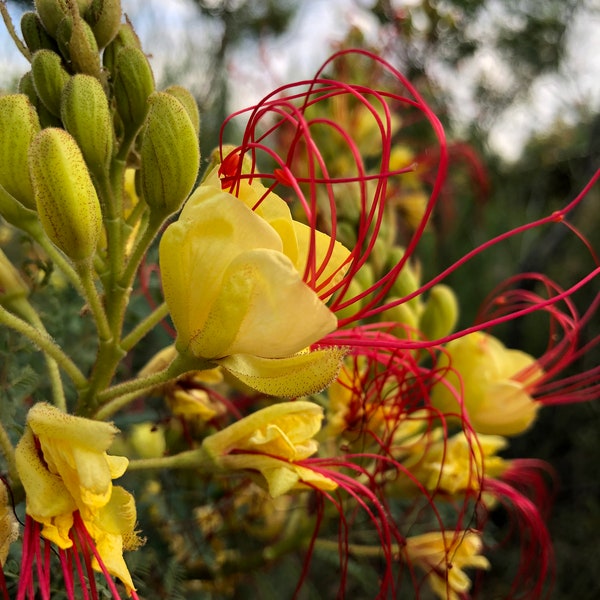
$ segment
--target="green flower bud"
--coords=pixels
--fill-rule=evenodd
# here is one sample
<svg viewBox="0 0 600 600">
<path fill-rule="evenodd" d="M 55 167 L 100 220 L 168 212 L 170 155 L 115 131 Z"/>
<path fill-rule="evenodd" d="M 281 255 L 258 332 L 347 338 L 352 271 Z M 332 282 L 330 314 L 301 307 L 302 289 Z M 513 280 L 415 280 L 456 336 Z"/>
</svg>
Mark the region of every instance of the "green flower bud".
<svg viewBox="0 0 600 600">
<path fill-rule="evenodd" d="M 69 75 L 62 65 L 61 57 L 53 51 L 41 49 L 34 54 L 31 62 L 33 82 L 34 87 L 37 95 L 43 104 L 52 115 L 60 117 L 60 101 L 63 88 L 69 79 Z"/>
<path fill-rule="evenodd" d="M 103 48 L 109 44 L 118 33 L 122 14 L 121 4 L 120 0 L 92 0 L 88 9 L 85 15 L 85 19 L 89 24 L 95 36 L 98 47 Z"/>
<path fill-rule="evenodd" d="M 410 295 L 420 288 L 420 274 L 418 269 L 411 265 L 410 261 L 407 261 L 399 273 L 391 289 L 392 293 L 396 296 L 401 298 Z M 405 253 L 404 249 L 396 246 L 391 248 L 388 255 L 388 265 L 393 266 L 400 262 Z M 421 302 L 418 296 L 409 301 L 413 309 L 418 310 Z"/>
<path fill-rule="evenodd" d="M 0 183 L 5 190 L 25 206 L 31 208 L 35 208 L 35 201 L 28 170 L 28 151 L 31 141 L 40 128 L 37 113 L 25 94 L 13 94 L 0 97 Z"/>
<path fill-rule="evenodd" d="M 39 17 L 35 12 L 25 12 L 22 17 L 20 24 L 23 37 L 27 46 L 32 53 L 42 49 L 56 50 L 57 46 L 53 38 L 48 34 Z"/>
<path fill-rule="evenodd" d="M 77 74 L 70 79 L 63 91 L 61 103 L 61 116 L 65 127 L 77 142 L 89 169 L 94 174 L 100 174 L 108 170 L 113 151 L 113 135 L 112 120 L 107 97 L 100 82 L 92 76 L 83 74 Z"/>
<path fill-rule="evenodd" d="M 133 47 L 124 47 L 118 54 L 113 75 L 114 79 L 113 91 L 117 106 L 117 110 L 127 133 L 133 135 L 142 126 L 148 112 L 148 97 L 154 90 L 154 78 L 151 68 L 145 55 L 140 49 Z"/>
<path fill-rule="evenodd" d="M 178 85 L 172 85 L 163 91 L 173 96 L 179 100 L 186 110 L 194 127 L 197 136 L 199 136 L 200 128 L 200 116 L 197 103 L 190 91 L 183 87 Z"/>
<path fill-rule="evenodd" d="M 426 338 L 430 340 L 434 340 L 439 339 L 451 333 L 455 326 L 458 319 L 459 309 L 456 296 L 451 288 L 442 284 L 433 287 L 430 291 L 429 296 L 419 320 L 419 328 Z"/>
<path fill-rule="evenodd" d="M 70 258 L 75 262 L 83 262 L 93 258 L 103 227 L 100 205 L 96 192 L 77 142 L 68 132 L 57 128 L 47 128 L 38 133 L 33 140 L 30 148 L 29 167 L 40 221 L 50 239 Z"/>
<path fill-rule="evenodd" d="M 378 320 L 382 322 L 391 321 L 408 327 L 416 332 L 419 330 L 419 318 L 414 308 L 409 305 L 410 304 L 406 302 L 387 309 L 378 316 Z M 407 335 L 407 330 L 402 327 L 398 327 L 393 332 L 396 336 L 402 339 L 413 338 L 417 336 Z M 386 298 L 386 303 L 391 303 L 400 299 L 395 297 Z"/>
<path fill-rule="evenodd" d="M 26 95 L 36 111 L 42 128 L 61 125 L 60 120 L 49 112 L 37 95 L 33 81 L 33 76 L 31 71 L 27 71 L 22 77 L 18 85 L 18 92 Z"/>
<path fill-rule="evenodd" d="M 120 51 L 126 47 L 132 47 L 141 50 L 142 48 L 140 41 L 132 27 L 129 23 L 122 23 L 119 27 L 116 35 L 112 41 L 106 47 L 103 53 L 103 64 L 105 69 L 111 73 L 115 71 L 116 63 L 116 59 Z"/>
<path fill-rule="evenodd" d="M 189 195 L 195 183 L 199 167 L 200 154 L 198 139 L 193 125 L 184 106 L 175 97 L 163 92 L 156 92 L 149 97 L 150 108 L 144 130 L 140 149 L 141 165 L 139 173 L 142 195 L 154 215 L 164 219 L 178 210 Z"/>
<path fill-rule="evenodd" d="M 11 310 L 15 304 L 18 308 L 19 301 L 28 296 L 30 290 L 18 271 L 1 249 L 0 251 L 0 304 Z"/>
<path fill-rule="evenodd" d="M 75 19 L 70 15 L 62 20 L 57 29 L 57 40 L 62 54 L 71 63 L 72 69 L 76 72 L 88 74 L 99 78 L 101 73 L 101 65 L 98 47 L 95 37 L 89 25 L 77 14 Z"/>
<path fill-rule="evenodd" d="M 59 24 L 65 16 L 69 13 L 66 0 L 35 0 L 35 8 L 44 27 L 51 37 L 56 37 L 56 32 Z"/>
</svg>

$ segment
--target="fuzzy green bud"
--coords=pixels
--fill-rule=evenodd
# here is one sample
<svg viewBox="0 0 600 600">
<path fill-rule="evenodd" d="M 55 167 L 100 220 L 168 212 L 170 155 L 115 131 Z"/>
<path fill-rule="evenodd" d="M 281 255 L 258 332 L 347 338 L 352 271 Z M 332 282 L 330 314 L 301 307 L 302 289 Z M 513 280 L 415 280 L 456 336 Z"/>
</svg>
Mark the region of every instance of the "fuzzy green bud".
<svg viewBox="0 0 600 600">
<path fill-rule="evenodd" d="M 28 165 L 28 151 L 31 141 L 40 128 L 38 116 L 28 97 L 23 94 L 13 94 L 0 97 L 0 183 L 7 192 L 28 208 L 35 208 L 35 202 L 34 195 L 29 176 Z"/>
<path fill-rule="evenodd" d="M 42 49 L 35 53 L 32 58 L 31 69 L 33 80 L 33 84 L 37 95 L 43 104 L 52 115 L 60 117 L 60 103 L 62 91 L 70 76 L 63 67 L 61 57 L 53 51 Z"/>
<path fill-rule="evenodd" d="M 459 309 L 456 295 L 450 287 L 442 284 L 438 284 L 431 289 L 423 311 L 420 316 L 419 323 L 419 327 L 424 336 L 430 340 L 434 340 L 439 339 L 451 333 L 455 326 L 458 319 Z"/>
<path fill-rule="evenodd" d="M 200 128 L 200 116 L 198 106 L 196 100 L 189 90 L 182 86 L 176 85 L 172 85 L 163 91 L 173 96 L 179 100 L 186 110 L 194 127 L 197 136 L 199 136 Z"/>
<path fill-rule="evenodd" d="M 27 46 L 32 53 L 42 49 L 56 50 L 57 48 L 55 41 L 48 33 L 44 27 L 38 15 L 33 12 L 25 12 L 22 17 L 20 23 L 22 35 Z"/>
<path fill-rule="evenodd" d="M 60 126 L 60 120 L 55 116 L 46 108 L 37 95 L 33 81 L 33 77 L 31 71 L 27 71 L 21 78 L 18 85 L 18 92 L 26 95 L 37 113 L 41 127 Z"/>
<path fill-rule="evenodd" d="M 126 131 L 130 134 L 137 132 L 143 123 L 148 112 L 148 97 L 154 90 L 154 78 L 151 68 L 145 55 L 140 49 L 129 46 L 121 49 L 116 59 L 114 76 L 114 85 L 113 89 L 118 111 Z"/>
<path fill-rule="evenodd" d="M 81 152 L 74 138 L 66 131 L 56 128 L 47 128 L 38 133 L 33 140 L 30 149 L 29 166 L 39 217 L 45 231 L 54 244 L 76 263 L 87 261 L 93 257 L 102 231 L 102 218 L 99 200 Z"/>
<path fill-rule="evenodd" d="M 124 47 L 132 47 L 141 50 L 142 48 L 141 43 L 137 35 L 129 23 L 121 23 L 115 36 L 111 42 L 106 47 L 103 53 L 103 64 L 105 69 L 110 72 L 114 72 L 116 67 L 116 60 L 119 53 Z"/>
<path fill-rule="evenodd" d="M 119 30 L 122 12 L 120 0 L 92 0 L 88 9 L 85 15 L 85 19 L 89 24 L 94 34 L 98 47 L 103 48 L 109 44 L 117 34 Z"/>
<path fill-rule="evenodd" d="M 11 310 L 15 304 L 17 308 L 20 301 L 29 295 L 30 290 L 18 271 L 1 249 L 0 251 L 0 304 Z"/>
<path fill-rule="evenodd" d="M 70 79 L 63 91 L 61 102 L 61 115 L 64 126 L 77 142 L 89 169 L 95 175 L 107 172 L 113 151 L 113 137 L 112 120 L 107 97 L 100 82 L 95 78 L 89 75 L 77 74 Z"/>
<path fill-rule="evenodd" d="M 391 307 L 387 309 L 378 316 L 379 321 L 384 322 L 390 321 L 406 327 L 395 328 L 394 334 L 403 339 L 416 336 L 407 335 L 407 331 L 413 330 L 415 333 L 419 328 L 419 319 L 415 309 L 405 302 Z M 400 298 L 390 297 L 385 302 L 391 304 Z"/>
<path fill-rule="evenodd" d="M 66 0 L 35 0 L 35 8 L 44 27 L 51 37 L 56 37 L 56 33 L 58 26 L 62 20 L 68 13 L 68 9 Z"/>
<path fill-rule="evenodd" d="M 417 268 L 413 266 L 408 259 L 404 264 L 393 284 L 391 290 L 394 295 L 401 298 L 405 297 L 417 291 L 420 286 L 420 274 Z M 395 246 L 389 251 L 388 258 L 388 265 L 392 267 L 399 263 L 404 256 L 405 252 L 403 248 Z M 418 296 L 408 301 L 416 311 L 420 305 L 420 298 Z"/>
<path fill-rule="evenodd" d="M 96 77 L 100 77 L 101 69 L 101 64 L 97 42 L 89 25 L 81 18 L 76 11 L 62 20 L 57 29 L 57 40 L 62 54 L 71 64 L 74 71 L 81 73 L 85 73 Z"/>
<path fill-rule="evenodd" d="M 160 219 L 164 219 L 178 210 L 191 192 L 198 173 L 200 156 L 199 144 L 195 129 L 186 109 L 175 97 L 163 92 L 156 92 L 149 97 L 150 108 L 144 129 L 140 150 L 141 166 L 139 173 L 142 195 L 154 215 Z"/>
</svg>

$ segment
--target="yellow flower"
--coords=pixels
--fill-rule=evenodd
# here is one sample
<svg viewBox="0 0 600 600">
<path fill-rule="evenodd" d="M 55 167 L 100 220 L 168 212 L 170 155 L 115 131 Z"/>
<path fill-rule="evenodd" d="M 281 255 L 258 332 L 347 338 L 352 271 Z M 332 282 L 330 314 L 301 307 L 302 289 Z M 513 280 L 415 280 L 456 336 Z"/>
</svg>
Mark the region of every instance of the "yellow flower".
<svg viewBox="0 0 600 600">
<path fill-rule="evenodd" d="M 533 357 L 521 351 L 508 349 L 498 340 L 489 334 L 477 332 L 452 341 L 446 347 L 446 352 L 441 355 L 438 364 L 440 371 L 449 367 L 442 380 L 433 387 L 431 398 L 432 405 L 446 413 L 462 414 L 461 407 L 457 399 L 462 394 L 465 409 L 471 424 L 477 432 L 508 436 L 522 433 L 534 422 L 539 406 L 527 391 L 543 373 Z"/>
<path fill-rule="evenodd" d="M 432 532 L 407 538 L 405 549 L 406 558 L 409 562 L 425 571 L 428 575 L 428 583 L 436 595 L 443 600 L 460 600 L 471 587 L 471 582 L 463 569 L 467 568 L 488 569 L 490 565 L 488 560 L 483 556 L 479 554 L 482 548 L 482 543 L 479 533 L 471 531 L 445 531 L 443 532 Z"/>
<path fill-rule="evenodd" d="M 480 490 L 483 477 L 499 477 L 508 466 L 508 462 L 495 454 L 507 445 L 506 439 L 500 436 L 496 436 L 480 434 L 469 439 L 462 431 L 450 437 L 446 436 L 444 428 L 438 427 L 419 434 L 404 442 L 399 450 L 403 466 L 429 491 L 438 491 L 451 495 Z M 411 488 L 415 486 L 408 478 L 399 477 L 396 484 L 402 488 L 407 487 Z"/>
<path fill-rule="evenodd" d="M 19 527 L 14 514 L 13 509 L 9 502 L 6 485 L 0 479 L 0 569 L 4 564 L 8 555 L 10 544 L 18 538 Z"/>
<path fill-rule="evenodd" d="M 106 452 L 118 431 L 112 424 L 69 415 L 48 404 L 41 403 L 33 406 L 28 414 L 26 431 L 17 446 L 15 454 L 17 469 L 26 494 L 26 513 L 42 525 L 42 536 L 63 549 L 72 547 L 73 543 L 69 535 L 74 522 L 74 513 L 78 511 L 85 526 L 95 543 L 101 558 L 110 574 L 119 578 L 129 590 L 135 589 L 122 555 L 124 549 L 135 549 L 140 543 L 134 531 L 136 513 L 133 497 L 121 487 L 113 487 L 112 480 L 123 475 L 129 462 L 125 457 L 109 456 Z M 100 566 L 94 561 L 93 567 L 100 571 Z"/>
<path fill-rule="evenodd" d="M 333 349 L 307 353 L 306 349 L 337 328 L 337 320 L 322 299 L 345 272 L 348 250 L 327 236 L 293 220 L 287 204 L 257 181 L 241 181 L 235 195 L 222 190 L 216 171 L 197 189 L 184 208 L 178 221 L 167 228 L 160 243 L 160 259 L 164 293 L 177 334 L 176 347 L 180 353 L 221 364 L 244 382 L 261 391 L 291 396 L 318 391 L 327 385 L 337 373 L 342 352 Z M 262 380 L 272 381 L 280 379 L 274 389 L 261 387 Z M 288 377 L 287 371 L 293 371 L 296 381 Z M 315 371 L 321 376 L 315 381 Z"/>
<path fill-rule="evenodd" d="M 227 471 L 259 471 L 266 481 L 271 496 L 276 497 L 295 489 L 304 489 L 311 487 L 327 490 L 333 490 L 338 486 L 334 481 L 307 467 L 296 464 L 317 452 L 318 444 L 312 437 L 320 430 L 323 413 L 322 408 L 313 403 L 304 401 L 295 401 L 271 405 L 252 414 L 205 438 L 202 445 L 204 449 L 220 469 Z"/>
</svg>

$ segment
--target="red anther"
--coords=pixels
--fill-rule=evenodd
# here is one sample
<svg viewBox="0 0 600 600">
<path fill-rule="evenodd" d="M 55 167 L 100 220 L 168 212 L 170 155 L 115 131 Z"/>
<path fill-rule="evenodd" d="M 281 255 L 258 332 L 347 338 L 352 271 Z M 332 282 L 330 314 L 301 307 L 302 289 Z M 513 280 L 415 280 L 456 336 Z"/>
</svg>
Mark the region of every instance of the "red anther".
<svg viewBox="0 0 600 600">
<path fill-rule="evenodd" d="M 294 178 L 289 169 L 276 168 L 273 170 L 273 174 L 277 182 L 288 187 L 292 187 L 294 183 Z"/>
<path fill-rule="evenodd" d="M 219 168 L 218 172 L 221 182 L 222 189 L 228 189 L 232 187 L 232 181 L 240 174 L 241 156 L 239 151 L 233 151 L 223 158 L 223 160 Z"/>
</svg>

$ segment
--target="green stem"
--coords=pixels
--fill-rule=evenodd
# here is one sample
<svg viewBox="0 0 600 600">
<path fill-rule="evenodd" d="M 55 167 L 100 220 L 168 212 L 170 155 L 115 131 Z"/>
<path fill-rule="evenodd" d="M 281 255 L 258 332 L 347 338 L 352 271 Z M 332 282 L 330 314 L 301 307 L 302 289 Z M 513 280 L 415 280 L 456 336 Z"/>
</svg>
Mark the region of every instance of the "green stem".
<svg viewBox="0 0 600 600">
<path fill-rule="evenodd" d="M 41 247 L 50 259 L 61 271 L 82 297 L 85 297 L 85 291 L 75 269 L 73 267 L 65 257 L 50 240 L 40 226 L 39 231 L 36 231 L 37 228 L 27 228 L 26 231 Z"/>
<path fill-rule="evenodd" d="M 60 367 L 64 370 L 74 383 L 78 389 L 84 388 L 87 384 L 87 380 L 83 374 L 73 362 L 50 337 L 48 333 L 44 331 L 40 331 L 20 318 L 12 314 L 0 305 L 0 323 L 1 323 L 23 335 L 38 347 L 42 351 L 56 361 Z"/>
<path fill-rule="evenodd" d="M 123 288 L 129 288 L 132 284 L 136 274 L 145 254 L 159 231 L 164 221 L 163 219 L 153 219 L 151 215 L 145 228 L 137 240 L 122 277 L 119 284 Z"/>
<path fill-rule="evenodd" d="M 367 546 L 355 544 L 348 544 L 348 553 L 358 557 L 363 557 L 376 558 L 384 556 L 384 549 L 380 546 Z M 318 539 L 315 542 L 315 549 L 337 553 L 339 552 L 339 542 L 330 540 Z M 401 556 L 402 550 L 401 546 L 397 544 L 392 544 L 390 548 L 391 554 L 395 556 Z"/>
<path fill-rule="evenodd" d="M 65 412 L 67 410 L 65 394 L 57 362 L 52 358 L 46 354 L 44 354 L 48 371 L 48 375 L 52 391 L 53 402 L 56 407 Z M 16 313 L 42 333 L 48 335 L 44 325 L 37 313 L 26 299 L 24 298 L 15 303 L 13 312 Z"/>
<path fill-rule="evenodd" d="M 209 368 L 210 363 L 203 361 L 178 355 L 166 369 L 145 377 L 133 379 L 114 386 L 98 394 L 96 400 L 99 407 L 93 417 L 99 420 L 105 420 L 142 395 L 174 379 L 187 372 Z"/>
<path fill-rule="evenodd" d="M 122 339 L 121 346 L 122 349 L 127 352 L 130 350 L 148 333 L 161 321 L 169 314 L 168 308 L 164 302 L 142 321 L 126 336 Z"/>
<path fill-rule="evenodd" d="M 4 23 L 11 38 L 23 56 L 31 63 L 31 54 L 28 49 L 25 45 L 20 39 L 17 35 L 15 30 L 9 13 L 4 0 L 0 4 L 0 10 Z"/>
<path fill-rule="evenodd" d="M 85 292 L 85 296 L 95 321 L 99 337 L 102 342 L 107 342 L 113 338 L 105 310 L 103 306 L 94 281 L 91 263 L 88 261 L 77 265 L 78 273 Z"/>
<path fill-rule="evenodd" d="M 192 468 L 198 470 L 202 473 L 209 474 L 219 471 L 218 467 L 207 453 L 203 447 L 197 449 L 182 452 L 176 455 L 144 459 L 130 460 L 127 471 L 155 469 L 175 469 Z"/>
</svg>

